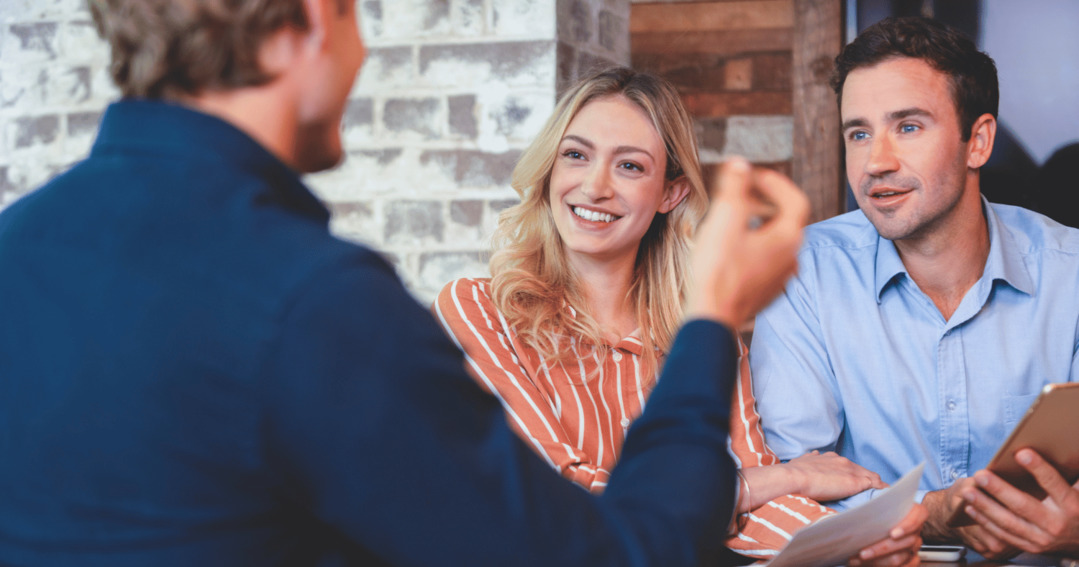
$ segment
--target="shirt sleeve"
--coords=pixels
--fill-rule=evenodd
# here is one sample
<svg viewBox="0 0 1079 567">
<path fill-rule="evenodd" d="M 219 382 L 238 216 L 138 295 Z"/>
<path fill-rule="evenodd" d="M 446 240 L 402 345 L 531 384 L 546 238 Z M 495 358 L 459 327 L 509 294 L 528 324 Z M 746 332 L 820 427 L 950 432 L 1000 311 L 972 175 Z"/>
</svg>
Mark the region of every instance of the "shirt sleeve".
<svg viewBox="0 0 1079 567">
<path fill-rule="evenodd" d="M 436 318 L 453 341 L 463 350 L 468 370 L 478 383 L 499 399 L 511 426 L 545 461 L 567 478 L 593 492 L 601 492 L 608 483 L 609 471 L 598 466 L 584 452 L 577 449 L 563 427 L 550 400 L 535 383 L 535 377 L 528 372 L 520 355 L 514 347 L 514 342 L 489 296 L 488 287 L 480 279 L 458 279 L 447 284 L 436 299 L 433 308 Z"/>
<path fill-rule="evenodd" d="M 282 501 L 293 503 L 292 520 L 303 525 L 330 527 L 334 537 L 351 543 L 358 564 L 531 565 L 667 566 L 714 565 L 729 558 L 718 533 L 729 524 L 735 481 L 733 463 L 725 449 L 737 355 L 733 337 L 723 325 L 705 321 L 689 322 L 680 332 L 647 409 L 629 430 L 620 464 L 602 495 L 593 495 L 555 474 L 509 427 L 497 399 L 481 390 L 465 371 L 462 355 L 427 311 L 411 298 L 386 266 L 368 259 L 355 265 L 332 266 L 299 291 L 266 344 L 266 359 L 260 368 L 266 481 Z"/>
<path fill-rule="evenodd" d="M 762 427 L 770 447 L 783 462 L 815 450 L 822 452 L 835 451 L 845 423 L 842 403 L 816 311 L 816 295 L 811 287 L 813 266 L 804 255 L 800 259 L 800 273 L 789 281 L 783 293 L 756 317 L 749 355 L 755 397 Z M 864 501 L 870 493 L 865 491 L 843 500 L 828 503 L 836 510 L 843 510 L 850 504 Z"/>
<path fill-rule="evenodd" d="M 751 511 L 739 515 L 736 521 L 737 531 L 727 541 L 728 547 L 744 555 L 761 559 L 766 559 L 775 555 L 789 542 L 796 530 L 834 513 L 814 500 L 794 494 L 779 497 Z M 730 450 L 739 468 L 774 465 L 782 462 L 767 445 L 756 407 L 747 349 L 739 340 L 739 376 L 732 400 L 731 419 Z"/>
</svg>

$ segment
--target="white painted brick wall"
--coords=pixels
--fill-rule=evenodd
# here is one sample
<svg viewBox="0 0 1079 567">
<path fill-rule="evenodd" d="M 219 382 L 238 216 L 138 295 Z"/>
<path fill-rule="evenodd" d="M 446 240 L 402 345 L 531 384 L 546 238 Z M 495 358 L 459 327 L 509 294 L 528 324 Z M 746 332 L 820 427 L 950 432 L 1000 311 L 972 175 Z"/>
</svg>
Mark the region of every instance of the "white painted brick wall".
<svg viewBox="0 0 1079 567">
<path fill-rule="evenodd" d="M 352 94 L 343 127 L 347 159 L 338 169 L 307 177 L 307 182 L 333 212 L 331 228 L 340 237 L 368 244 L 386 252 L 411 290 L 426 304 L 450 278 L 486 274 L 489 242 L 499 211 L 518 200 L 508 183 L 513 164 L 554 108 L 556 88 L 576 78 L 585 62 L 607 61 L 628 64 L 629 0 L 357 0 L 370 56 Z M 84 157 L 92 144 L 103 109 L 119 95 L 107 76 L 108 49 L 95 33 L 84 0 L 0 0 L 0 209 Z M 588 13 L 585 19 L 570 21 L 574 13 Z M 571 62 L 565 55 L 567 45 L 573 48 Z"/>
</svg>

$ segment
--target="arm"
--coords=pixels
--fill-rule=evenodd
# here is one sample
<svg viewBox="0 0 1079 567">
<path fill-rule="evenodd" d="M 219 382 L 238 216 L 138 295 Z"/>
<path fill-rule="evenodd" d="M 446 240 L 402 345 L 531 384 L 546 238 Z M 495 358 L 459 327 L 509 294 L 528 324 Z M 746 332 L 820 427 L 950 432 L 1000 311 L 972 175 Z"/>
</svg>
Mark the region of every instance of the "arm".
<svg viewBox="0 0 1079 567">
<path fill-rule="evenodd" d="M 593 492 L 600 492 L 607 484 L 609 471 L 594 464 L 589 456 L 576 448 L 575 442 L 566 432 L 550 400 L 536 385 L 522 358 L 534 353 L 516 352 L 512 335 L 507 333 L 488 293 L 488 287 L 478 280 L 462 279 L 451 282 L 442 290 L 434 304 L 435 316 L 452 340 L 464 351 L 467 368 L 476 381 L 500 400 L 511 426 L 539 455 L 565 477 Z"/>
<path fill-rule="evenodd" d="M 739 501 L 738 532 L 728 540 L 727 545 L 742 554 L 761 558 L 769 557 L 784 546 L 796 530 L 833 513 L 816 501 L 846 497 L 871 487 L 884 488 L 884 484 L 877 475 L 833 453 L 820 454 L 815 451 L 783 465 L 767 445 L 756 408 L 748 359 L 743 347 L 739 375 L 732 408 L 730 449 L 749 488 Z"/>
<path fill-rule="evenodd" d="M 694 253 L 696 288 L 692 295 L 698 321 L 687 322 L 677 337 L 647 409 L 630 430 L 620 464 L 599 499 L 560 478 L 512 433 L 496 400 L 479 389 L 464 370 L 462 357 L 431 317 L 410 298 L 388 268 L 368 257 L 358 266 L 334 266 L 295 300 L 266 347 L 267 356 L 257 391 L 263 395 L 266 480 L 283 501 L 293 502 L 297 524 L 330 526 L 355 546 L 353 556 L 392 564 L 639 565 L 714 565 L 726 549 L 715 535 L 727 525 L 733 505 L 734 469 L 725 448 L 736 357 L 734 340 L 725 323 L 736 326 L 772 297 L 794 268 L 794 253 L 809 204 L 790 184 L 761 188 L 780 206 L 778 216 L 752 232 L 745 206 L 748 170 L 744 165 L 734 180 L 713 202 Z"/>
</svg>

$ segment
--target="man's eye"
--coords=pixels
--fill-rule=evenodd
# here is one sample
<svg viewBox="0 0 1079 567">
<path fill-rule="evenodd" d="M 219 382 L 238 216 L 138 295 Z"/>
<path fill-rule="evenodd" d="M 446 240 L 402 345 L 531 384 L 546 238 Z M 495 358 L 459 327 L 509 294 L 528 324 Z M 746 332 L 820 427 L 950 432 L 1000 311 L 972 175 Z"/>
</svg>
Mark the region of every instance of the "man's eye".
<svg viewBox="0 0 1079 567">
<path fill-rule="evenodd" d="M 849 136 L 852 141 L 860 141 L 864 140 L 868 138 L 868 133 L 863 131 L 856 131 L 852 133 Z"/>
<path fill-rule="evenodd" d="M 919 126 L 911 124 L 905 124 L 900 127 L 900 131 L 903 133 L 912 133 L 921 130 Z"/>
</svg>

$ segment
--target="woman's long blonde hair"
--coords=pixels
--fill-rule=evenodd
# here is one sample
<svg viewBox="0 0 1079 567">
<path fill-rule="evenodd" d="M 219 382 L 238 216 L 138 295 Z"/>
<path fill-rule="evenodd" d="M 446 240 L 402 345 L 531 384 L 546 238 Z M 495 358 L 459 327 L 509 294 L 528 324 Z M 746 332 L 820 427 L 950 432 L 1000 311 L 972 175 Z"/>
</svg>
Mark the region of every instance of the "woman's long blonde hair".
<svg viewBox="0 0 1079 567">
<path fill-rule="evenodd" d="M 641 333 L 644 366 L 652 376 L 658 368 L 657 350 L 666 353 L 681 321 L 689 267 L 688 256 L 690 236 L 705 211 L 708 199 L 702 178 L 693 123 L 673 85 L 656 76 L 626 68 L 612 68 L 582 80 L 563 95 L 545 126 L 517 163 L 512 176 L 512 186 L 521 196 L 522 202 L 503 211 L 493 238 L 493 252 L 490 263 L 494 304 L 525 344 L 531 347 L 550 365 L 578 356 L 570 346 L 571 339 L 587 345 L 602 345 L 600 327 L 587 310 L 577 277 L 569 266 L 561 238 L 554 224 L 549 197 L 549 184 L 559 145 L 570 122 L 585 105 L 598 98 L 621 95 L 641 108 L 650 118 L 666 147 L 666 182 L 684 177 L 690 188 L 686 197 L 669 214 L 658 213 L 641 241 L 630 291 Z M 567 314 L 566 303 L 575 309 L 576 317 Z"/>
</svg>

